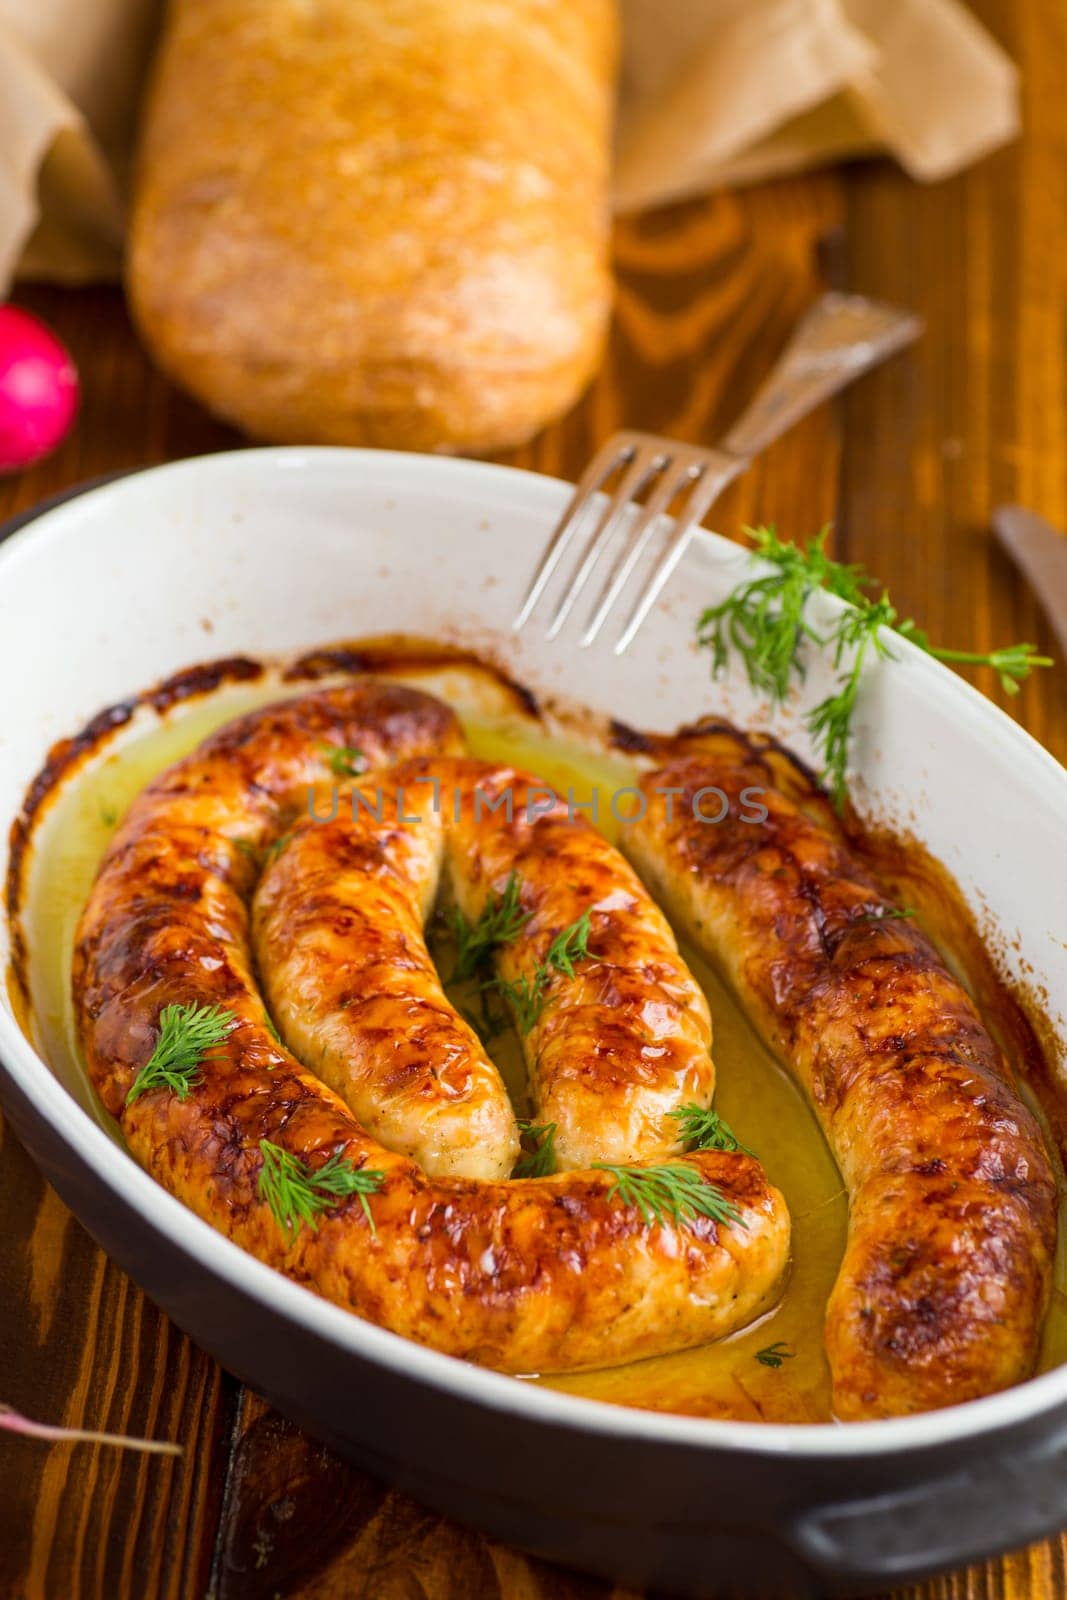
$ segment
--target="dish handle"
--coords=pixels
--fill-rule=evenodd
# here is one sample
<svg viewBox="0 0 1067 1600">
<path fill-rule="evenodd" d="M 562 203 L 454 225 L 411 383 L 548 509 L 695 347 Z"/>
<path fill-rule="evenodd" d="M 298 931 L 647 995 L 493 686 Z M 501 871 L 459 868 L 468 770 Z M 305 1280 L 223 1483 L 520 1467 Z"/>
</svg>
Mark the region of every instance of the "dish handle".
<svg viewBox="0 0 1067 1600">
<path fill-rule="evenodd" d="M 974 1465 L 940 1479 L 923 1480 L 921 1462 L 916 1462 L 917 1483 L 903 1489 L 817 1509 L 800 1516 L 793 1524 L 791 1541 L 808 1566 L 840 1587 L 905 1581 L 914 1574 L 946 1569 L 1043 1539 L 1067 1525 L 1067 1422 L 1021 1449 L 1006 1442 L 1001 1453 L 991 1439 L 976 1440 Z"/>
</svg>

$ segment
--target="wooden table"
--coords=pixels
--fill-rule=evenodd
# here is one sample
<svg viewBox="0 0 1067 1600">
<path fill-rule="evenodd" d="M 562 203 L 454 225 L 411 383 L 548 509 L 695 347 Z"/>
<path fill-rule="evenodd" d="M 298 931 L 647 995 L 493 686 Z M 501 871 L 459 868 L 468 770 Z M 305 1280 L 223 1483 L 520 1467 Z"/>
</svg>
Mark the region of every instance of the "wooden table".
<svg viewBox="0 0 1067 1600">
<path fill-rule="evenodd" d="M 977 8 L 1023 66 L 1027 136 L 955 182 L 924 191 L 881 164 L 724 195 L 619 225 L 619 311 L 609 358 L 596 385 L 574 414 L 512 459 L 571 477 L 598 440 L 622 423 L 710 442 L 765 371 L 798 313 L 825 280 L 919 308 L 929 321 L 923 344 L 798 429 L 725 497 L 714 523 L 726 534 L 763 520 L 798 538 L 832 520 L 836 553 L 865 563 L 937 640 L 984 648 L 1025 637 L 1054 652 L 1046 622 L 988 533 L 989 510 L 1002 501 L 1024 502 L 1067 529 L 1067 19 L 1061 0 L 983 0 Z M 56 1448 L 9 1437 L 0 1441 L 0 1596 L 7 1600 L 258 1600 L 295 1595 L 307 1600 L 595 1600 L 610 1587 L 547 1567 L 450 1523 L 366 1478 L 281 1419 L 186 1340 L 94 1246 L 5 1129 L 0 1140 L 0 1398 L 41 1420 L 178 1439 L 186 1448 L 180 1463 L 85 1446 Z M 57 455 L 33 471 L 0 483 L 0 517 L 92 475 L 240 443 L 153 372 L 132 335 L 117 291 L 32 289 L 17 298 L 47 318 L 70 344 L 84 379 L 84 408 L 77 430 Z M 909 1592 L 929 1599 L 1064 1596 L 1065 1538 Z M 1061 759 L 1067 758 L 1067 670 L 1030 683 L 1008 708 Z"/>
</svg>

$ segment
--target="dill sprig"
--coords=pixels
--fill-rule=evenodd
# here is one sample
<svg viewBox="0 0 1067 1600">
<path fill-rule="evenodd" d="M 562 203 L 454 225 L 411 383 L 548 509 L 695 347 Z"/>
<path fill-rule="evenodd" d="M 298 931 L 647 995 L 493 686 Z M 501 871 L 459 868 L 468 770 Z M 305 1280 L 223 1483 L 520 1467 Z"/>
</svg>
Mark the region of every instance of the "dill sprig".
<svg viewBox="0 0 1067 1600">
<path fill-rule="evenodd" d="M 185 1100 L 200 1076 L 199 1069 L 202 1061 L 215 1053 L 236 1021 L 235 1013 L 218 1006 L 174 1003 L 163 1008 L 158 1017 L 158 1037 L 151 1056 L 135 1077 L 127 1093 L 125 1102 L 128 1106 L 143 1093 L 159 1088 L 168 1088 L 181 1100 Z"/>
<path fill-rule="evenodd" d="M 538 1178 L 551 1175 L 556 1171 L 555 1140 L 557 1123 L 537 1124 L 520 1120 L 518 1125 L 521 1137 L 528 1145 L 515 1167 L 513 1177 L 518 1178 Z"/>
<path fill-rule="evenodd" d="M 325 759 L 326 764 L 335 777 L 349 778 L 358 776 L 366 772 L 369 764 L 364 752 L 356 748 L 342 745 L 339 746 L 327 743 L 321 743 L 316 747 Z"/>
<path fill-rule="evenodd" d="M 853 919 L 850 925 L 854 927 L 866 925 L 875 925 L 900 920 L 912 919 L 918 914 L 914 907 L 903 907 L 885 906 L 863 914 Z"/>
<path fill-rule="evenodd" d="M 574 962 L 589 958 L 588 941 L 591 930 L 591 913 L 587 909 L 583 914 L 554 938 L 549 947 L 543 965 L 549 969 L 557 971 L 570 978 L 574 978 Z"/>
<path fill-rule="evenodd" d="M 622 1205 L 638 1208 L 646 1228 L 657 1222 L 662 1225 L 669 1219 L 677 1226 L 703 1216 L 725 1226 L 741 1222 L 741 1212 L 717 1187 L 690 1165 L 678 1162 L 641 1167 L 594 1163 L 594 1168 L 608 1172 L 615 1180 L 608 1192 L 608 1200 L 617 1198 Z"/>
<path fill-rule="evenodd" d="M 270 1013 L 265 1010 L 264 1014 L 264 1018 L 266 1029 L 275 1043 L 284 1048 L 284 1042 Z"/>
<path fill-rule="evenodd" d="M 352 1194 L 357 1194 L 374 1238 L 376 1230 L 367 1197 L 381 1188 L 385 1175 L 382 1171 L 356 1167 L 350 1160 L 337 1153 L 321 1167 L 313 1169 L 300 1158 L 264 1138 L 260 1143 L 262 1163 L 257 1185 L 258 1196 L 267 1203 L 275 1220 L 291 1245 L 304 1224 L 317 1231 L 319 1214 L 336 1208 L 341 1199 Z"/>
<path fill-rule="evenodd" d="M 555 972 L 573 979 L 577 961 L 589 958 L 588 943 L 591 927 L 591 914 L 587 911 L 552 939 L 544 958 L 529 972 L 510 980 L 493 976 L 480 984 L 489 1036 L 499 1029 L 486 1004 L 486 995 L 496 992 L 511 1004 L 519 1033 L 528 1034 L 544 1011 L 548 986 Z M 456 962 L 449 983 L 467 980 L 483 969 L 494 951 L 517 940 L 533 914 L 521 906 L 521 878 L 513 870 L 502 892 L 489 897 L 478 919 L 472 924 L 458 907 L 448 920 L 457 949 Z"/>
<path fill-rule="evenodd" d="M 580 960 L 597 959 L 589 953 L 588 944 L 591 928 L 591 915 L 588 910 L 554 937 L 544 957 L 531 972 L 522 974 L 515 980 L 493 979 L 485 986 L 496 990 L 508 1000 L 514 1010 L 518 1031 L 524 1035 L 530 1032 L 542 1016 L 547 1000 L 547 991 L 553 975 L 557 973 L 572 979 L 575 975 L 575 964 Z"/>
<path fill-rule="evenodd" d="M 867 592 L 876 586 L 860 566 L 838 563 L 826 554 L 827 528 L 805 547 L 779 540 L 773 529 L 746 530 L 753 543 L 752 559 L 770 564 L 771 570 L 741 581 L 725 600 L 701 613 L 697 626 L 698 642 L 711 650 L 713 676 L 723 672 L 732 653 L 741 656 L 751 687 L 768 695 L 775 706 L 785 700 L 792 681 L 805 677 L 804 645 L 830 651 L 838 678 L 837 690 L 809 711 L 806 725 L 823 762 L 822 779 L 840 811 L 848 794 L 846 779 L 853 717 L 865 662 L 872 656 L 893 658 L 884 634 L 896 633 L 937 659 L 960 665 L 988 665 L 994 668 L 1004 691 L 1013 695 L 1034 668 L 1052 666 L 1052 659 L 1036 654 L 1036 646 L 1022 642 L 986 653 L 935 647 L 912 619 L 901 620 L 884 589 L 876 600 Z M 807 618 L 808 601 L 818 589 L 843 599 L 845 607 L 826 632 L 819 632 Z"/>
<path fill-rule="evenodd" d="M 488 981 L 484 988 L 500 993 L 512 1007 L 516 1028 L 523 1037 L 530 1032 L 539 1020 L 545 1008 L 547 987 L 550 975 L 546 968 L 540 966 L 531 974 L 523 974 L 513 980 L 495 978 Z"/>
<path fill-rule="evenodd" d="M 778 1341 L 773 1344 L 757 1352 L 754 1358 L 762 1365 L 776 1369 L 781 1367 L 784 1360 L 795 1358 L 796 1352 L 789 1350 L 784 1341 Z"/>
<path fill-rule="evenodd" d="M 533 913 L 523 910 L 521 903 L 521 881 L 517 872 L 512 871 L 501 894 L 491 894 L 477 920 L 472 924 L 458 906 L 448 920 L 457 948 L 456 965 L 450 981 L 459 981 L 473 976 L 496 947 L 515 941 Z"/>
<path fill-rule="evenodd" d="M 679 1137 L 689 1150 L 718 1150 L 729 1153 L 755 1154 L 747 1146 L 743 1145 L 723 1118 L 712 1107 L 702 1107 L 695 1103 L 689 1103 L 670 1112 L 670 1116 L 679 1122 Z"/>
<path fill-rule="evenodd" d="M 293 831 L 287 831 L 274 839 L 266 848 L 263 853 L 263 865 L 270 865 L 275 862 L 291 841 L 294 836 Z"/>
<path fill-rule="evenodd" d="M 854 605 L 862 605 L 864 580 L 861 569 L 834 562 L 824 551 L 829 531 L 827 527 L 804 549 L 778 539 L 773 528 L 745 529 L 754 544 L 751 558 L 771 563 L 772 571 L 741 582 L 720 605 L 705 609 L 698 622 L 698 642 L 712 649 L 713 676 L 721 675 L 732 651 L 742 656 L 751 685 L 778 703 L 785 698 L 794 673 L 803 678 L 804 670 L 799 649 L 806 638 L 820 646 L 824 641 L 807 620 L 806 607 L 811 594 L 823 587 Z"/>
</svg>

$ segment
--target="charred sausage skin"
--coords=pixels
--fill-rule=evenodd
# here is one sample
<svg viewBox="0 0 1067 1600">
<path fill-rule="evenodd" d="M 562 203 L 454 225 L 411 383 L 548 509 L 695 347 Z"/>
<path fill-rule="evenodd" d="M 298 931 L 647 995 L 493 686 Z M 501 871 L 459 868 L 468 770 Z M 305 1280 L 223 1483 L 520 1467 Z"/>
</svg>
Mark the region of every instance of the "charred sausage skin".
<svg viewBox="0 0 1067 1600">
<path fill-rule="evenodd" d="M 877 1418 L 934 1409 L 997 1391 L 1032 1373 L 1048 1298 L 1056 1233 L 1056 1186 L 1038 1123 L 1017 1094 L 1011 1071 L 968 995 L 915 922 L 895 910 L 851 853 L 826 804 L 793 761 L 772 743 L 717 724 L 662 749 L 674 754 L 643 780 L 648 812 L 628 833 L 625 848 L 670 914 L 732 982 L 757 1025 L 807 1090 L 841 1169 L 851 1199 L 847 1249 L 827 1311 L 825 1334 L 836 1414 L 843 1419 Z M 730 814 L 718 825 L 695 820 L 694 799 L 713 785 L 730 796 Z M 761 824 L 738 798 L 756 788 L 768 814 Z"/>
<path fill-rule="evenodd" d="M 219 1230 L 285 1274 L 376 1323 L 441 1350 L 511 1372 L 560 1371 L 607 1365 L 707 1342 L 748 1321 L 774 1294 L 786 1266 L 790 1230 L 783 1200 L 751 1158 L 714 1152 L 684 1158 L 739 1209 L 739 1220 L 727 1227 L 705 1218 L 646 1226 L 637 1211 L 610 1197 L 612 1174 L 591 1171 L 510 1183 L 428 1177 L 413 1160 L 384 1148 L 363 1129 L 340 1097 L 272 1037 L 249 953 L 249 905 L 256 874 L 251 856 L 277 837 L 304 803 L 306 786 L 329 781 L 324 744 L 358 748 L 373 768 L 411 757 L 446 757 L 462 748 L 458 725 L 442 704 L 407 688 L 363 680 L 239 718 L 154 782 L 133 805 L 104 860 L 77 934 L 73 981 L 76 1018 L 91 1079 L 135 1155 L 160 1182 Z M 382 1176 L 368 1222 L 358 1196 L 349 1196 L 290 1242 L 257 1192 L 265 1138 L 316 1168 L 337 1154 Z M 160 1088 L 126 1103 L 132 1081 L 153 1050 L 161 1008 L 171 1003 L 223 1006 L 236 1020 L 220 1049 L 206 1058 L 185 1100 Z"/>
</svg>

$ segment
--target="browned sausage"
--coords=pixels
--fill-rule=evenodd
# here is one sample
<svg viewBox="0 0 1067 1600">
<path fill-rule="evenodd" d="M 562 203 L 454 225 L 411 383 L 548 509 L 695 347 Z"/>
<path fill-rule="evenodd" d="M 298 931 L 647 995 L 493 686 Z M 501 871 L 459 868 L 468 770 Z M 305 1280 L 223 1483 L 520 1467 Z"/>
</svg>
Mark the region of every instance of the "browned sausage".
<svg viewBox="0 0 1067 1600">
<path fill-rule="evenodd" d="M 850 1192 L 847 1251 L 828 1308 L 825 1334 L 838 1417 L 871 1418 L 928 1410 L 990 1393 L 1026 1377 L 1033 1369 L 1048 1296 L 1056 1229 L 1056 1188 L 1038 1124 L 1017 1094 L 1011 1072 L 969 997 L 912 919 L 898 915 L 853 856 L 825 807 L 782 752 L 721 725 L 683 741 L 683 752 L 643 779 L 649 811 L 629 832 L 626 849 L 663 904 L 733 983 L 757 1025 L 798 1077 L 812 1100 Z M 730 814 L 719 824 L 697 820 L 693 807 L 712 818 L 721 808 L 710 786 L 731 797 Z M 763 823 L 741 820 L 759 814 L 741 792 L 756 787 L 768 814 Z"/>
<path fill-rule="evenodd" d="M 592 1171 L 508 1182 L 429 1178 L 414 1161 L 371 1139 L 339 1096 L 271 1036 L 251 962 L 248 909 L 256 875 L 249 854 L 283 835 L 307 785 L 329 779 L 321 743 L 356 747 L 374 768 L 411 756 L 443 758 L 459 748 L 458 729 L 446 708 L 423 694 L 370 680 L 250 715 L 222 730 L 151 785 L 133 806 L 106 855 L 78 931 L 74 970 L 75 1012 L 91 1078 L 135 1155 L 162 1183 L 221 1231 L 290 1276 L 376 1323 L 437 1348 L 510 1371 L 557 1371 L 614 1363 L 703 1343 L 747 1322 L 778 1287 L 787 1261 L 789 1231 L 784 1202 L 751 1158 L 714 1152 L 683 1158 L 705 1195 L 713 1185 L 730 1214 L 649 1221 L 620 1198 L 612 1172 Z M 374 1186 L 369 1194 L 349 1194 L 291 1235 L 281 1229 L 261 1193 L 265 1139 L 315 1172 L 339 1157 Z M 164 1086 L 128 1099 L 131 1085 L 153 1050 L 164 1006 L 221 1006 L 234 1020 L 222 1043 L 200 1063 L 184 1097 Z"/>
</svg>

